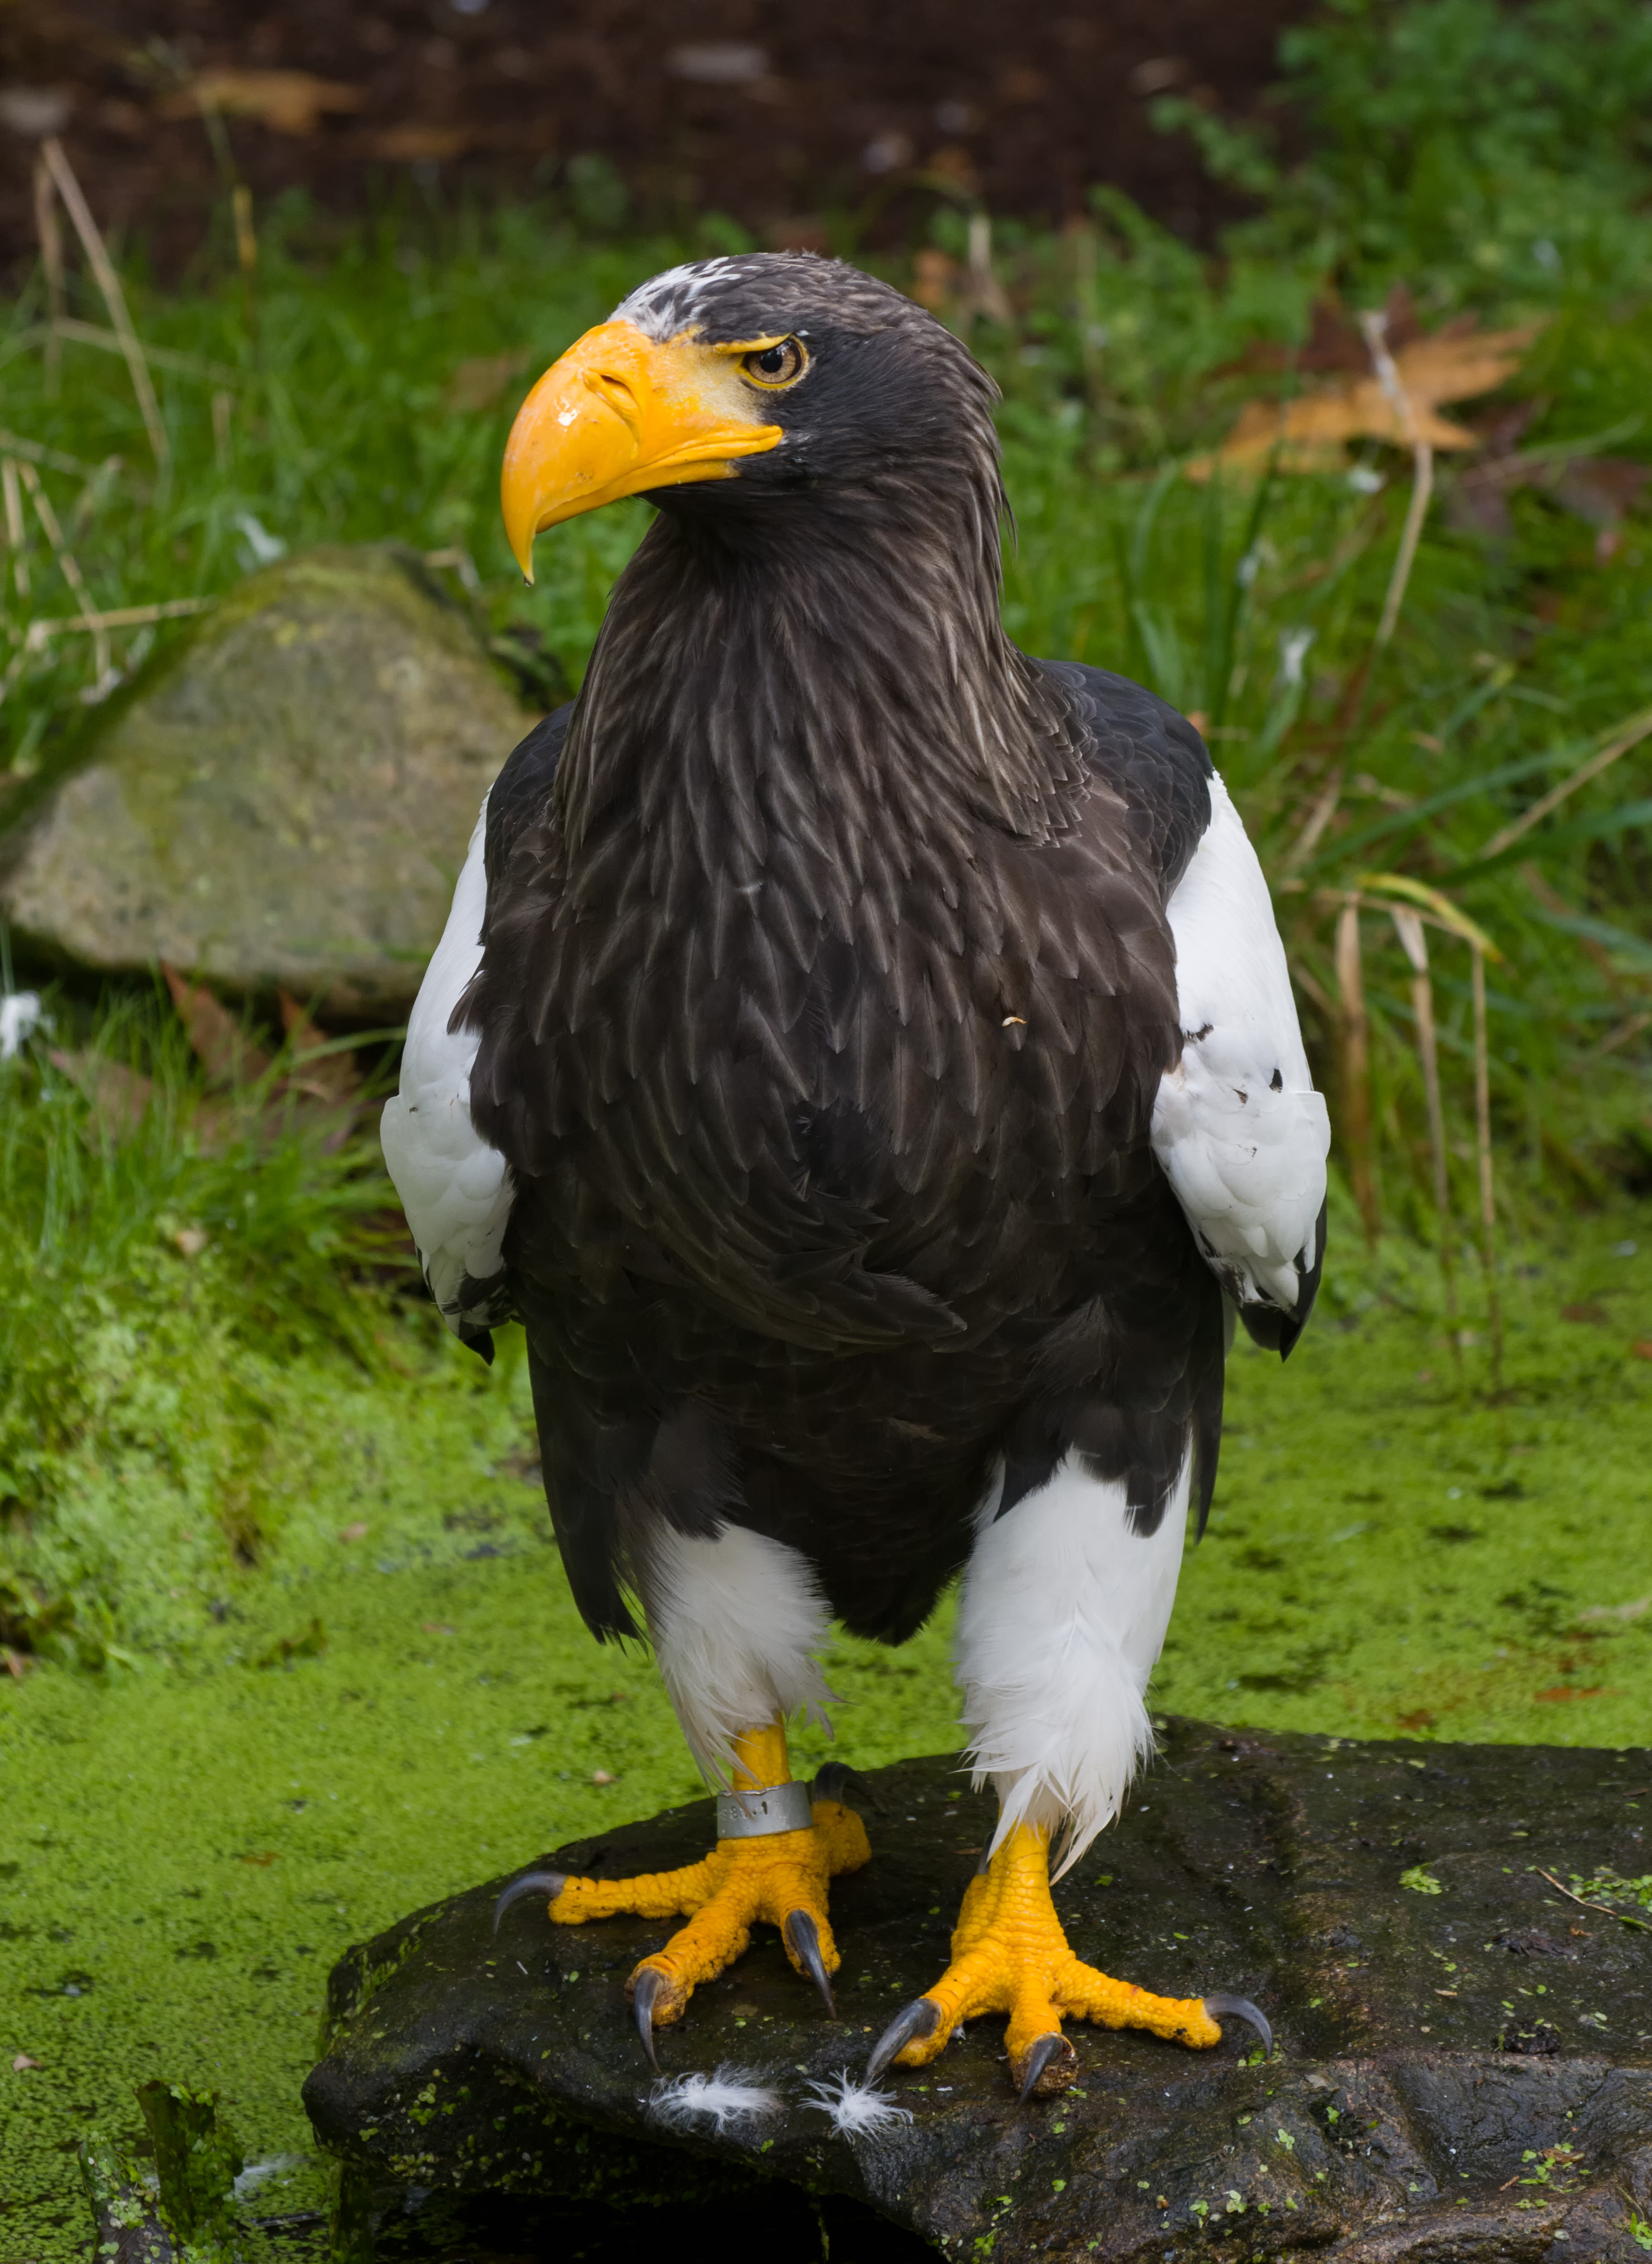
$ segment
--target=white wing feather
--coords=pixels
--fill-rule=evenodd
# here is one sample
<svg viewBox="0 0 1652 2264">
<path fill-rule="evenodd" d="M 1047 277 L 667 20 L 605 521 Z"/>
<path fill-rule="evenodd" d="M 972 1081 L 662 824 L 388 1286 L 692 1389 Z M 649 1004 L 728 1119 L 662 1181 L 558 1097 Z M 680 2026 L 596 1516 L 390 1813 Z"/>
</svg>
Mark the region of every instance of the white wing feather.
<svg viewBox="0 0 1652 2264">
<path fill-rule="evenodd" d="M 1212 821 L 1166 910 L 1177 946 L 1178 1003 L 1185 1041 L 1181 1061 L 1162 1081 L 1151 1128 L 1154 1149 L 1210 1263 L 1239 1304 L 1269 1303 L 1291 1314 L 1316 1259 L 1317 1222 L 1325 1194 L 1330 1128 L 1324 1099 L 1313 1089 L 1283 949 L 1261 867 L 1220 775 L 1211 779 Z"/>
<path fill-rule="evenodd" d="M 484 798 L 442 938 L 428 966 L 409 1019 L 398 1092 L 383 1109 L 380 1135 L 385 1159 L 411 1228 L 426 1280 L 450 1329 L 466 1338 L 504 1317 L 500 1251 L 514 1195 L 513 1179 L 504 1157 L 477 1134 L 469 1111 L 470 1076 L 480 1042 L 475 1033 L 448 1031 L 453 1011 L 480 962 L 487 895 L 484 844 L 487 803 Z"/>
</svg>

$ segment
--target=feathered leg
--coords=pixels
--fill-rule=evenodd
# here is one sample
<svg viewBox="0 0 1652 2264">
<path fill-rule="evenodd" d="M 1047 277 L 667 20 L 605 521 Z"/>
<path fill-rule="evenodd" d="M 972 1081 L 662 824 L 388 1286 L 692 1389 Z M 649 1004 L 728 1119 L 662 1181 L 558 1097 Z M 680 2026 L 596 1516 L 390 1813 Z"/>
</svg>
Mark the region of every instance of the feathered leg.
<svg viewBox="0 0 1652 2264">
<path fill-rule="evenodd" d="M 1156 1520 L 1132 1513 L 1124 1481 L 1098 1479 L 1075 1455 L 1047 1483 L 1000 1517 L 996 1495 L 983 1506 L 960 1610 L 959 1660 L 978 1775 L 994 1780 L 1002 1809 L 989 1861 L 965 1892 L 947 1972 L 892 2024 L 873 2054 L 873 2076 L 893 2061 L 917 2066 L 935 2058 L 959 2022 L 985 2014 L 1005 2014 L 1011 2072 L 1022 2096 L 1053 2094 L 1075 2080 L 1078 2057 L 1060 2032 L 1064 2015 L 1147 2030 L 1199 2049 L 1214 2045 L 1222 2035 L 1212 2012 L 1241 2009 L 1239 1999 L 1159 1997 L 1084 1963 L 1070 1950 L 1050 1896 L 1050 1847 L 1059 1833 L 1069 1864 L 1114 1816 L 1152 1738 L 1142 1695 L 1170 1616 L 1184 1537 L 1191 1474 L 1185 1465 Z"/>
<path fill-rule="evenodd" d="M 793 1968 L 814 1982 L 832 2010 L 831 1977 L 841 1963 L 827 1912 L 830 1878 L 871 1860 L 863 1822 L 837 1796 L 847 1771 L 828 1769 L 810 1789 L 792 1779 L 784 1725 L 786 1716 L 804 1707 L 819 1713 L 830 1695 L 812 1654 L 829 1629 L 825 1608 L 808 1564 L 794 1549 L 731 1524 L 713 1539 L 688 1537 L 662 1526 L 640 1549 L 639 1581 L 662 1673 L 691 1746 L 709 1774 L 732 1787 L 719 1796 L 719 1842 L 703 1861 L 678 1870 L 614 1881 L 541 1876 L 554 1923 L 571 1926 L 622 1913 L 688 1921 L 632 1972 L 627 1992 L 651 2059 L 653 2029 L 678 2021 L 694 1989 L 743 1955 L 758 1920 L 779 1928 Z"/>
</svg>

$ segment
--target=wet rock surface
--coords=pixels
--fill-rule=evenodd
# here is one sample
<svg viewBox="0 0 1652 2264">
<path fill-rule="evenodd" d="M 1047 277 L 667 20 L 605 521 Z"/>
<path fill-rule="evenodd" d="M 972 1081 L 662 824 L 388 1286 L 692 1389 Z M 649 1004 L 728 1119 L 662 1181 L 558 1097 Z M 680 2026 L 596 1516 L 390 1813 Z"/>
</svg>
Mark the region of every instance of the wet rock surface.
<svg viewBox="0 0 1652 2264">
<path fill-rule="evenodd" d="M 439 933 L 481 799 L 528 723 L 462 610 L 413 552 L 388 545 L 318 548 L 249 577 L 108 712 L 65 772 L 47 780 L 0 839 L 0 908 L 22 944 L 49 959 L 106 971 L 135 971 L 164 961 L 234 992 L 286 989 L 335 1018 L 395 1017 L 407 1010 Z"/>
<path fill-rule="evenodd" d="M 843 2137 L 808 2101 L 809 2085 L 859 2070 L 887 2020 L 939 1975 L 957 1904 L 992 1819 L 946 1756 L 875 1772 L 870 1869 L 833 1883 L 832 1919 L 844 1955 L 834 2024 L 768 1932 L 657 2041 L 667 2076 L 721 2069 L 778 2094 L 775 2112 L 671 2134 L 649 2110 L 651 2080 L 622 1997 L 626 1975 L 666 1930 L 641 1919 L 554 1929 L 535 1898 L 489 1929 L 496 1880 L 414 1915 L 342 1960 L 330 1986 L 330 2048 L 305 2087 L 311 2119 L 366 2208 L 428 2195 L 487 2196 L 489 2209 L 661 2202 L 728 2211 L 731 2233 L 771 2180 L 886 2219 L 895 2253 L 1089 2259 L 1324 2256 L 1385 2264 L 1641 2259 L 1652 2212 L 1652 1935 L 1569 1899 L 1551 1883 L 1647 1871 L 1642 1818 L 1652 1818 L 1652 1755 L 1590 1750 L 1366 1744 L 1173 1722 L 1129 1811 L 1055 1890 L 1073 1947 L 1112 1973 L 1176 1995 L 1228 1989 L 1257 1999 L 1277 2031 L 1271 2060 L 1237 2021 L 1216 2051 L 1194 2055 L 1146 2035 L 1070 2026 L 1081 2063 L 1073 2091 L 1022 2109 L 1010 2091 L 1000 2021 L 979 2021 L 929 2070 L 895 2072 L 888 2088 L 913 2118 L 877 2136 Z M 708 1801 L 562 1847 L 537 1864 L 614 1876 L 693 1861 L 714 1836 Z"/>
</svg>

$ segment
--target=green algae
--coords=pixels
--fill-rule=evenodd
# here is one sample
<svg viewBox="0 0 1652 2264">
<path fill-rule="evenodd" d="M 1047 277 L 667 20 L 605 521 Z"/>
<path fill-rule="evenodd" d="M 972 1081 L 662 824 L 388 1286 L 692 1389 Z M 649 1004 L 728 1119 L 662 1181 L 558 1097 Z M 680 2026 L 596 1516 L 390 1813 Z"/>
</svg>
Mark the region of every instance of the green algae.
<svg viewBox="0 0 1652 2264">
<path fill-rule="evenodd" d="M 573 1608 L 533 1477 L 524 1378 L 507 1356 L 491 1377 L 416 1326 L 380 1374 L 291 1363 L 281 1404 L 292 1492 L 257 1570 L 199 1560 L 174 1522 L 125 1537 L 112 1573 L 137 1584 L 134 1665 L 92 1674 L 47 1662 L 0 1694 L 0 2260 L 54 2264 L 79 2250 L 87 2225 L 71 2149 L 88 2129 L 131 2126 L 133 2086 L 154 2079 L 217 2092 L 254 2165 L 293 2158 L 257 2186 L 261 2211 L 325 2205 L 297 2095 L 315 2050 L 329 1968 L 347 1947 L 458 1887 L 512 1869 L 562 1841 L 680 1800 L 699 1786 L 647 1655 L 591 1644 Z M 1403 1249 L 1332 1264 L 1322 1312 L 1289 1366 L 1235 1349 L 1221 1480 L 1209 1533 L 1190 1553 L 1155 1698 L 1166 1709 L 1331 1733 L 1600 1743 L 1645 1739 L 1652 1693 L 1652 1541 L 1645 1514 L 1652 1460 L 1652 1366 L 1634 1349 L 1652 1333 L 1652 1211 L 1567 1223 L 1564 1243 L 1518 1251 L 1507 1281 L 1507 1401 L 1488 1404 L 1482 1316 L 1459 1379 L 1428 1265 Z M 844 1640 L 830 1658 L 841 1753 L 866 1767 L 958 1745 L 947 1607 L 901 1652 Z M 824 1738 L 806 1729 L 794 1740 L 800 1768 L 825 1757 Z"/>
</svg>

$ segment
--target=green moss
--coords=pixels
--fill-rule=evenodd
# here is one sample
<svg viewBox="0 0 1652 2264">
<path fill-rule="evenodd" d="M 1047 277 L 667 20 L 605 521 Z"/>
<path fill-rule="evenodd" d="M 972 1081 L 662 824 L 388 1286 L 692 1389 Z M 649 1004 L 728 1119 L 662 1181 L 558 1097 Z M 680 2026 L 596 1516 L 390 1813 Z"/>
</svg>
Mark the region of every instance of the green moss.
<svg viewBox="0 0 1652 2264">
<path fill-rule="evenodd" d="M 1611 1745 L 1643 1738 L 1652 1693 L 1652 1613 L 1621 1612 L 1652 1597 L 1652 1538 L 1645 1518 L 1652 1433 L 1652 1365 L 1634 1348 L 1652 1341 L 1652 1226 L 1628 1212 L 1557 1226 L 1553 1240 L 1517 1251 L 1503 1285 L 1507 1343 L 1505 1404 L 1489 1404 L 1486 1316 L 1472 1310 L 1461 1382 L 1441 1315 L 1432 1266 L 1397 1249 L 1372 1268 L 1347 1257 L 1333 1265 L 1321 1311 L 1286 1369 L 1247 1347 L 1235 1351 L 1217 1509 L 1205 1542 L 1191 1553 L 1155 1694 L 1166 1708 L 1217 1718 L 1341 1733 Z"/>
<path fill-rule="evenodd" d="M 7 2163 L 0 2254 L 67 2260 L 84 2231 L 69 2140 L 132 2121 L 131 2086 L 153 2076 L 218 2092 L 253 2161 L 300 2157 L 258 2188 L 264 2209 L 321 2197 L 297 2089 L 315 2055 L 328 1968 L 347 1946 L 447 1891 L 514 1868 L 564 1840 L 680 1800 L 699 1784 L 647 1657 L 593 1645 L 577 1619 L 522 1460 L 526 1411 L 521 1375 L 491 1378 L 447 1349 L 376 1380 L 294 1368 L 286 1380 L 291 1498 L 265 1566 L 234 1580 L 222 1624 L 182 1537 L 163 1523 L 128 1560 L 166 1651 L 95 1676 L 47 1664 L 0 1694 L 0 2141 Z M 1509 1404 L 1484 1404 L 1485 1344 L 1469 1347 L 1460 1389 L 1425 1264 L 1400 1253 L 1333 1267 L 1322 1314 L 1289 1367 L 1236 1350 L 1222 1478 L 1209 1535 L 1191 1554 L 1156 1696 L 1162 1705 L 1237 1721 L 1344 1732 L 1612 1743 L 1641 1735 L 1652 1696 L 1652 1618 L 1579 1618 L 1652 1595 L 1645 1472 L 1652 1460 L 1652 1368 L 1630 1349 L 1652 1326 L 1652 1214 L 1620 1213 L 1569 1230 L 1568 1246 L 1523 1252 L 1509 1282 Z M 958 1743 L 946 1609 L 902 1652 L 846 1641 L 833 1656 L 841 1752 L 866 1766 Z M 805 1731 L 795 1740 L 800 1767 L 824 1756 L 824 1740 Z M 302 1638 L 319 1620 L 326 1649 L 307 1656 Z M 1569 1304 L 1608 1317 L 1566 1321 Z"/>
</svg>

